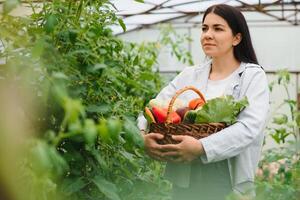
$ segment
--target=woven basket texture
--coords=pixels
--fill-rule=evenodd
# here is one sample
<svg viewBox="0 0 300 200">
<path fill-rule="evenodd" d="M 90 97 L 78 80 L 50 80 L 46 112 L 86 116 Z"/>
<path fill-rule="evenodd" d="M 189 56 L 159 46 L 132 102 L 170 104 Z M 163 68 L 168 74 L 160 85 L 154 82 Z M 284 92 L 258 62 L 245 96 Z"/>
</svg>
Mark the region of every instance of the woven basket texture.
<svg viewBox="0 0 300 200">
<path fill-rule="evenodd" d="M 159 144 L 177 144 L 178 142 L 172 139 L 171 135 L 186 135 L 191 136 L 197 139 L 200 139 L 206 137 L 219 131 L 226 127 L 223 123 L 217 123 L 197 124 L 191 124 L 183 123 L 177 124 L 157 123 L 151 123 L 150 126 L 150 130 L 149 132 L 155 133 L 159 133 L 164 135 L 163 139 L 158 141 Z"/>
<path fill-rule="evenodd" d="M 201 99 L 202 98 L 205 101 L 204 95 L 196 88 L 192 86 L 188 86 L 176 92 L 176 93 L 172 98 L 169 104 L 167 114 L 167 118 L 165 123 L 152 123 L 150 124 L 149 133 L 159 133 L 164 135 L 163 139 L 158 141 L 159 144 L 174 144 L 178 143 L 178 142 L 172 139 L 172 135 L 188 135 L 193 137 L 197 139 L 200 139 L 206 137 L 219 131 L 225 128 L 225 124 L 223 123 L 207 123 L 199 124 L 183 123 L 175 124 L 171 123 L 170 114 L 172 111 L 172 107 L 177 97 L 184 92 L 188 90 L 191 90 L 197 93 Z"/>
</svg>

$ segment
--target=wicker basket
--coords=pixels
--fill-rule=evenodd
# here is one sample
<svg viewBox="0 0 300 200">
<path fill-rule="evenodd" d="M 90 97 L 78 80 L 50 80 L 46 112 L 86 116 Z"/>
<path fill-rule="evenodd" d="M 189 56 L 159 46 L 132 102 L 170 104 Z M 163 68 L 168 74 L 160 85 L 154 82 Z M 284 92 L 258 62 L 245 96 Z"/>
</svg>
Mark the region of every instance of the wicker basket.
<svg viewBox="0 0 300 200">
<path fill-rule="evenodd" d="M 202 98 L 205 103 L 205 99 L 203 95 L 199 90 L 192 86 L 188 86 L 176 92 L 176 93 L 172 98 L 170 102 L 168 107 L 166 123 L 151 123 L 150 126 L 149 132 L 152 133 L 160 133 L 164 135 L 163 139 L 158 141 L 159 144 L 170 144 L 170 143 L 174 144 L 178 143 L 177 141 L 173 140 L 171 136 L 174 135 L 188 135 L 193 137 L 197 139 L 203 138 L 215 133 L 225 128 L 225 124 L 221 123 L 207 123 L 199 124 L 183 123 L 175 124 L 171 123 L 170 114 L 172 110 L 173 105 L 177 97 L 184 92 L 188 90 L 191 90 L 197 93 L 201 99 Z"/>
</svg>

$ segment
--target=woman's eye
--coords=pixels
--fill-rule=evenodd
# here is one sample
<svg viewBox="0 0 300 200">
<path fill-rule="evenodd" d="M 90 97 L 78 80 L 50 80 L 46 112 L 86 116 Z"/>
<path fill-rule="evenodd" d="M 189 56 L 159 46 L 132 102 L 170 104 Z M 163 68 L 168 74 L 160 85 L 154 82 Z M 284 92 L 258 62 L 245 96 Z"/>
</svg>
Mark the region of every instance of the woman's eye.
<svg viewBox="0 0 300 200">
<path fill-rule="evenodd" d="M 207 30 L 207 27 L 202 27 L 202 30 L 203 32 Z"/>
<path fill-rule="evenodd" d="M 218 27 L 214 29 L 217 31 L 222 31 L 224 29 L 220 28 L 218 28 Z"/>
</svg>

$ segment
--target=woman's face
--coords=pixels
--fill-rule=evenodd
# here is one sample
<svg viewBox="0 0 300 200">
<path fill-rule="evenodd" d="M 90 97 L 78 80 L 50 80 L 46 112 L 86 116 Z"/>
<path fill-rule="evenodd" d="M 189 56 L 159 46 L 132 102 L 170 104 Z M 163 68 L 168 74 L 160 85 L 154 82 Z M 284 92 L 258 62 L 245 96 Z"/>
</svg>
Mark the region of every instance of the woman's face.
<svg viewBox="0 0 300 200">
<path fill-rule="evenodd" d="M 235 37 L 233 34 L 231 29 L 226 21 L 221 17 L 213 13 L 208 13 L 203 23 L 202 27 L 201 42 L 202 48 L 205 54 L 210 57 L 215 58 L 224 56 L 228 55 L 232 53 L 233 55 L 233 46 L 235 46 L 239 43 L 241 38 L 239 33 Z"/>
</svg>

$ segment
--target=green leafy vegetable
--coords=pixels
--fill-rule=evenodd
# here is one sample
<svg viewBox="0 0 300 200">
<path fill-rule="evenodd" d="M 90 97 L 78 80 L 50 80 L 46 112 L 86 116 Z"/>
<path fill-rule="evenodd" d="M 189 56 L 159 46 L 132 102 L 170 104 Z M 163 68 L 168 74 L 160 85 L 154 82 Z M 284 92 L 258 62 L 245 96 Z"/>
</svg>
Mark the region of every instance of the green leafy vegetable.
<svg viewBox="0 0 300 200">
<path fill-rule="evenodd" d="M 205 104 L 201 110 L 197 111 L 197 115 L 195 121 L 195 123 L 205 123 L 218 122 L 222 122 L 228 125 L 232 124 L 236 122 L 237 116 L 248 104 L 248 101 L 246 97 L 238 101 L 234 100 L 233 96 L 229 95 L 227 95 L 227 96 L 215 98 L 210 100 Z"/>
</svg>

